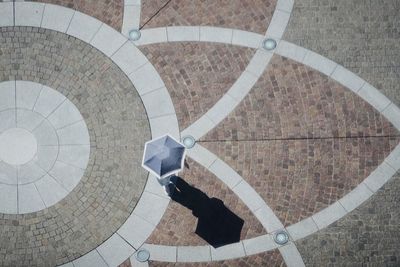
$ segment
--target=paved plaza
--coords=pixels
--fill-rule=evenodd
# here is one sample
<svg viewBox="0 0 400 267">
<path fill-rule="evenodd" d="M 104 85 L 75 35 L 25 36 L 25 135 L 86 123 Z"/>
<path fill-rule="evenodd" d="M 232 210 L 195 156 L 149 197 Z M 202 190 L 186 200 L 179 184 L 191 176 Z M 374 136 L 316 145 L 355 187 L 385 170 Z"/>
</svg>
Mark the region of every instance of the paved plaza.
<svg viewBox="0 0 400 267">
<path fill-rule="evenodd" d="M 2 0 L 0 4 L 0 266 L 126 267 L 145 266 L 392 266 L 400 266 L 400 4 L 397 0 L 370 1 L 354 0 L 76 0 Z M 193 194 L 184 200 L 168 196 L 155 177 L 141 166 L 145 142 L 168 133 L 178 141 L 191 136 L 197 143 L 186 151 L 185 167 L 179 174 Z M 216 246 L 203 233 L 221 233 L 236 228 L 225 216 L 237 219 L 240 225 L 236 241 Z M 205 223 L 203 213 L 217 208 L 225 213 L 214 212 L 212 220 Z M 202 207 L 200 201 L 213 206 Z"/>
</svg>

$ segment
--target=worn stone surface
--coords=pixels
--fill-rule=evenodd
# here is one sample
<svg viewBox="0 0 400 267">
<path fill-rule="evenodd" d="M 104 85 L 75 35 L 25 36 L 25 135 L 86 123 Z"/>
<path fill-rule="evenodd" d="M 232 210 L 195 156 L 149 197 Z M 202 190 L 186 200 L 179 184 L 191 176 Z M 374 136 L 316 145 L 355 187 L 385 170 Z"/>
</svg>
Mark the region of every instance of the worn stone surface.
<svg viewBox="0 0 400 267">
<path fill-rule="evenodd" d="M 149 266 L 154 267 L 183 267 L 187 266 L 194 267 L 206 267 L 210 266 L 215 267 L 244 267 L 265 266 L 282 267 L 286 266 L 280 253 L 277 249 L 272 251 L 266 252 L 242 258 L 229 260 L 213 262 L 201 263 L 166 263 L 151 261 L 149 262 Z"/>
<path fill-rule="evenodd" d="M 148 22 L 144 28 L 148 28 L 170 26 L 197 26 L 201 25 L 214 26 L 239 29 L 264 34 L 266 31 L 275 9 L 276 0 L 221 0 L 217 1 L 209 0 L 202 0 L 186 1 L 178 0 L 166 1 L 149 0 L 143 2 L 141 17 L 141 26 Z M 153 18 L 149 21 L 152 16 Z"/>
<path fill-rule="evenodd" d="M 306 0 L 294 1 L 294 9 L 284 39 L 290 41 L 319 53 L 343 65 L 347 68 L 356 73 L 379 89 L 399 106 L 400 104 L 400 21 L 398 17 L 400 10 L 400 2 L 396 0 L 370 1 L 356 0 L 351 1 L 343 0 L 328 0 L 324 1 Z"/>
<path fill-rule="evenodd" d="M 386 266 L 391 267 L 400 266 L 400 208 L 399 204 L 400 200 L 400 174 L 398 174 L 382 188 L 369 200 L 345 217 L 317 233 L 295 242 L 307 266 Z"/>
<path fill-rule="evenodd" d="M 223 201 L 224 205 L 245 221 L 241 234 L 241 239 L 246 239 L 261 235 L 266 233 L 262 226 L 253 214 L 235 194 L 224 184 L 218 180 L 219 179 L 200 165 L 192 160 L 188 160 L 189 169 L 185 169 L 179 176 L 183 178 L 186 182 L 207 194 L 209 198 L 214 197 Z M 177 202 L 171 201 L 162 219 L 152 234 L 145 243 L 153 244 L 181 246 L 190 245 L 205 245 L 209 243 L 202 239 L 195 233 L 197 222 L 197 218 L 193 215 L 191 211 Z"/>
<path fill-rule="evenodd" d="M 123 18 L 124 6 L 124 0 L 68 0 L 30 0 L 36 2 L 41 2 L 59 5 L 74 9 L 81 12 L 96 18 L 112 27 L 118 31 L 121 31 Z"/>
<path fill-rule="evenodd" d="M 238 47 L 222 44 L 198 43 L 173 43 L 150 45 L 140 48 L 145 53 L 149 60 L 156 68 L 163 80 L 171 96 L 179 122 L 180 130 L 184 129 L 196 120 L 215 104 L 232 85 L 243 72 L 255 51 L 249 48 Z"/>
<path fill-rule="evenodd" d="M 89 164 L 81 181 L 67 197 L 55 205 L 39 212 L 22 215 L 0 214 L 0 266 L 52 266 L 70 261 L 88 252 L 102 243 L 116 231 L 126 220 L 135 206 L 145 185 L 147 174 L 141 167 L 141 157 L 144 142 L 150 138 L 148 122 L 143 105 L 135 89 L 127 78 L 114 63 L 96 49 L 70 36 L 49 30 L 27 27 L 1 28 L 0 47 L 0 81 L 15 80 L 35 81 L 55 89 L 67 97 L 79 110 L 84 118 L 89 130 L 91 149 Z"/>
</svg>

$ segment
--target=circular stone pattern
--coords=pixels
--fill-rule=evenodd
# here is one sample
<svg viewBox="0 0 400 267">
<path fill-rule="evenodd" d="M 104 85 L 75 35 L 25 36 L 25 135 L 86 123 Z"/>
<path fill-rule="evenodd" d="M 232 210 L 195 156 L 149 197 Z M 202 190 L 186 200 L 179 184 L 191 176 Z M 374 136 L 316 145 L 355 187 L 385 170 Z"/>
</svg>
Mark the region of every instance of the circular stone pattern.
<svg viewBox="0 0 400 267">
<path fill-rule="evenodd" d="M 1 161 L 0 204 L 9 206 L 9 210 L 0 212 L 0 266 L 58 266 L 74 260 L 93 250 L 110 238 L 128 219 L 140 198 L 149 175 L 141 166 L 144 143 L 151 138 L 149 124 L 141 99 L 129 79 L 111 59 L 89 44 L 63 33 L 30 27 L 2 27 L 0 33 L 0 52 L 1 58 L 0 81 L 0 134 L 11 128 L 22 128 L 32 133 L 37 141 L 37 152 L 29 162 L 19 165 L 14 165 Z M 38 191 L 44 202 L 53 200 L 54 205 L 39 211 L 25 214 L 11 214 L 11 209 L 16 210 L 26 192 Z M 63 189 L 67 192 L 60 202 L 50 198 Z M 27 166 L 33 167 L 35 171 L 22 171 Z M 47 201 L 41 193 L 49 192 Z M 17 167 L 18 179 L 12 175 Z M 12 188 L 25 188 L 24 192 Z M 53 189 L 60 184 L 60 190 Z"/>
<path fill-rule="evenodd" d="M 9 81 L 0 83 L 0 99 L 3 99 L 0 109 L 0 190 L 5 192 L 0 203 L 0 213 L 19 214 L 35 212 L 50 207 L 61 200 L 74 189 L 82 177 L 88 163 L 90 151 L 90 140 L 87 127 L 81 114 L 72 102 L 55 90 L 34 82 L 22 81 Z"/>
</svg>

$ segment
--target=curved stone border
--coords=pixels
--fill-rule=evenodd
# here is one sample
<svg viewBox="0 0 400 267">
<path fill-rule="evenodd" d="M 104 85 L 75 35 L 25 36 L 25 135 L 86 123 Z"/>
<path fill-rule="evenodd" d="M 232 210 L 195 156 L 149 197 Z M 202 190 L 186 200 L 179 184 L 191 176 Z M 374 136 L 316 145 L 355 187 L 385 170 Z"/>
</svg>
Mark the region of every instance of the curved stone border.
<svg viewBox="0 0 400 267">
<path fill-rule="evenodd" d="M 0 26 L 26 26 L 39 27 L 57 31 L 68 34 L 90 44 L 112 59 L 129 78 L 137 90 L 142 100 L 148 116 L 153 139 L 167 132 L 180 140 L 178 123 L 172 102 L 167 90 L 159 75 L 149 61 L 132 42 L 109 26 L 93 18 L 78 11 L 56 5 L 30 2 L 17 2 L 13 3 L 0 3 L 0 12 L 5 15 L 0 17 Z M 162 188 L 154 177 L 149 177 L 142 196 L 132 214 L 116 233 L 95 249 L 81 257 L 62 266 L 117 266 L 132 255 L 135 251 L 148 237 L 158 223 L 164 213 L 169 201 Z M 139 77 L 146 77 L 150 82 L 145 83 L 145 79 Z"/>
<path fill-rule="evenodd" d="M 141 0 L 124 0 L 123 20 L 122 27 L 122 31 L 121 29 L 122 34 L 129 38 L 129 32 L 134 29 L 139 29 L 140 24 L 141 4 Z"/>
</svg>

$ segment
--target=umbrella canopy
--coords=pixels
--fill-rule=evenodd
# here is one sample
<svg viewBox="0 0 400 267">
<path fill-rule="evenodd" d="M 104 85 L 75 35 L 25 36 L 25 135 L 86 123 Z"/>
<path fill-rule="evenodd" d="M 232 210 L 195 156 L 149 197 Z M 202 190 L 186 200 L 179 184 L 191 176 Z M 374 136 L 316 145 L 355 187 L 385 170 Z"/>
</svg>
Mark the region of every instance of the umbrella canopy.
<svg viewBox="0 0 400 267">
<path fill-rule="evenodd" d="M 146 141 L 143 158 L 142 166 L 147 170 L 155 175 L 160 178 L 164 178 L 175 173 L 179 172 L 183 168 L 184 164 L 185 148 L 182 144 L 177 141 L 172 137 L 168 135 L 165 135 L 160 137 L 147 142 Z"/>
</svg>

